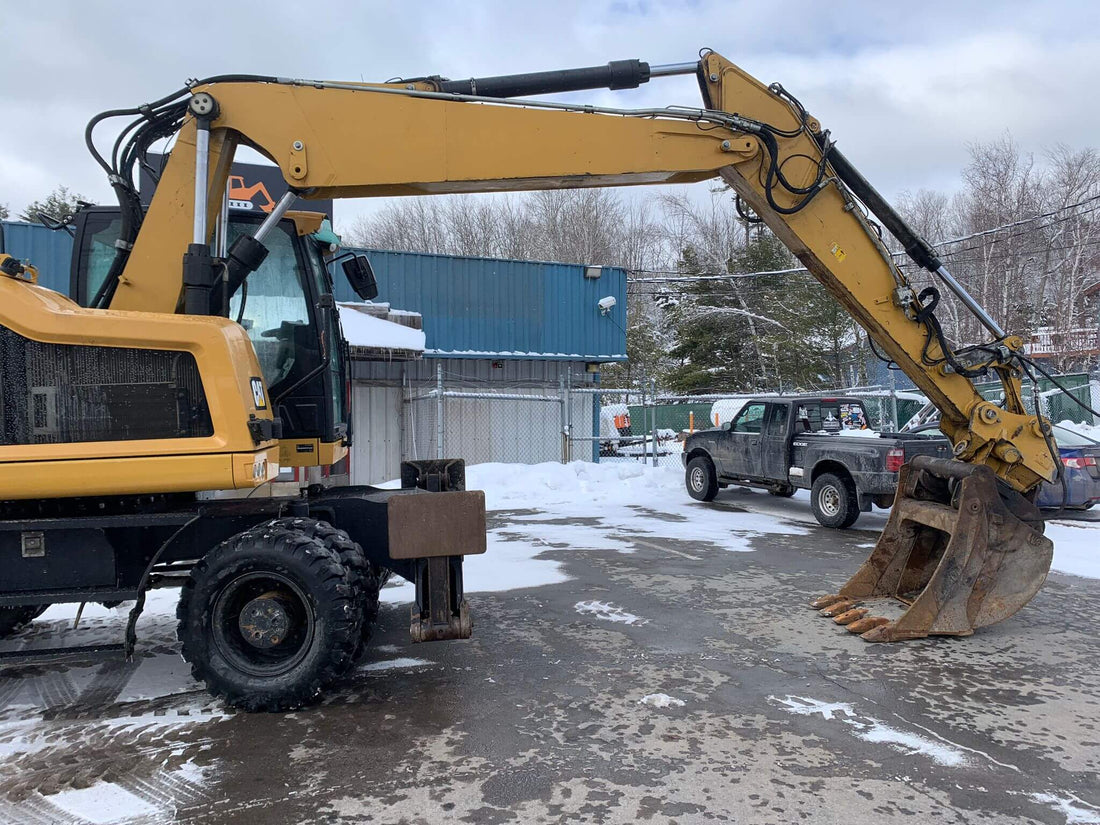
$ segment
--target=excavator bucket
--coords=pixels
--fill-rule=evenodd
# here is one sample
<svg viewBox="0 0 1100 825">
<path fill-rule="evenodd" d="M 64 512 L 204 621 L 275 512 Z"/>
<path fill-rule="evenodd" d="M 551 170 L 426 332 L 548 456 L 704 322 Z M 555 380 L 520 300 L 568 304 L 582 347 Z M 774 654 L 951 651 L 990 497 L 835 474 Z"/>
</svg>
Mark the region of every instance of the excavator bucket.
<svg viewBox="0 0 1100 825">
<path fill-rule="evenodd" d="M 871 555 L 839 592 L 816 599 L 811 606 L 867 641 L 898 641 L 934 635 L 971 635 L 974 630 L 1006 619 L 1028 603 L 1044 582 L 1052 560 L 1053 543 L 1043 535 L 1039 510 L 1023 496 L 999 486 L 993 471 L 985 466 L 923 456 L 917 457 L 901 469 L 895 502 L 888 522 Z"/>
</svg>

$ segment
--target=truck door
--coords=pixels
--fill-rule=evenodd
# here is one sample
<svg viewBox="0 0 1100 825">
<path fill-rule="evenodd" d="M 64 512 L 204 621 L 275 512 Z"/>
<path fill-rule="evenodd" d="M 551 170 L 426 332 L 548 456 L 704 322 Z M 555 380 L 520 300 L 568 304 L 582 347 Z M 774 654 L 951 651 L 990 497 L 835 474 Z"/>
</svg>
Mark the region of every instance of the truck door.
<svg viewBox="0 0 1100 825">
<path fill-rule="evenodd" d="M 740 477 L 759 477 L 763 471 L 760 462 L 760 451 L 766 404 L 762 402 L 751 402 L 744 407 L 731 423 L 729 432 L 725 442 L 728 446 L 728 457 L 726 461 L 729 474 Z"/>
<path fill-rule="evenodd" d="M 761 441 L 759 449 L 761 458 L 759 474 L 766 479 L 787 481 L 789 462 L 789 421 L 790 407 L 788 403 L 779 402 L 767 404 Z"/>
</svg>

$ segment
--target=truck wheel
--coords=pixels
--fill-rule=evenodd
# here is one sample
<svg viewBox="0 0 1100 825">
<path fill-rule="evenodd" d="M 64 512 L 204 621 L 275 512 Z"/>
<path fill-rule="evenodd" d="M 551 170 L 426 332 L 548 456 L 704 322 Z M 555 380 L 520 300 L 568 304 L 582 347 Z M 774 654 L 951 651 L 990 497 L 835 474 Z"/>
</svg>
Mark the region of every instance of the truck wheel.
<svg viewBox="0 0 1100 825">
<path fill-rule="evenodd" d="M 230 704 L 251 711 L 278 711 L 298 707 L 317 698 L 322 690 L 350 667 L 360 636 L 360 613 L 349 573 L 338 554 L 302 531 L 275 523 L 267 523 L 232 537 L 205 555 L 195 566 L 183 588 L 177 610 L 178 632 L 184 659 L 190 663 L 194 677 L 205 683 L 211 693 Z"/>
<path fill-rule="evenodd" d="M 30 622 L 45 611 L 49 605 L 27 605 L 25 606 L 0 607 L 0 638 L 6 638 Z"/>
<path fill-rule="evenodd" d="M 855 487 L 851 480 L 832 473 L 824 473 L 814 481 L 811 493 L 811 502 L 813 513 L 821 525 L 844 530 L 854 524 L 859 515 L 858 499 Z"/>
<path fill-rule="evenodd" d="M 301 517 L 288 517 L 271 522 L 271 524 L 300 531 L 311 537 L 320 540 L 326 548 L 336 553 L 348 571 L 350 581 L 356 596 L 361 617 L 361 630 L 354 657 L 357 662 L 365 651 L 372 635 L 379 611 L 379 593 L 383 580 L 380 574 L 381 568 L 367 561 L 360 545 L 352 540 L 347 532 L 324 521 Z"/>
<path fill-rule="evenodd" d="M 708 502 L 714 499 L 719 489 L 714 466 L 710 459 L 704 456 L 698 456 L 689 461 L 686 468 L 685 483 L 690 496 L 696 500 Z"/>
<path fill-rule="evenodd" d="M 796 489 L 794 486 L 786 485 L 776 488 L 772 488 L 768 490 L 768 494 L 782 498 L 789 498 L 794 496 Z"/>
</svg>

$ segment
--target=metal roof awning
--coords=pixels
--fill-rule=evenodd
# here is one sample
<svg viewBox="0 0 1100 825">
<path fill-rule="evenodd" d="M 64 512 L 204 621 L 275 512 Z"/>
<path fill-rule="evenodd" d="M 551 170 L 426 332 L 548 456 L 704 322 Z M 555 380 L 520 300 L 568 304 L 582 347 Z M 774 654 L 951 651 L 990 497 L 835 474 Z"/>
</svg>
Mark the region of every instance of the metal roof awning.
<svg viewBox="0 0 1100 825">
<path fill-rule="evenodd" d="M 390 310 L 389 304 L 339 302 L 341 323 L 352 361 L 408 361 L 422 359 L 425 349 L 425 335 L 422 329 L 422 320 L 419 313 Z"/>
</svg>

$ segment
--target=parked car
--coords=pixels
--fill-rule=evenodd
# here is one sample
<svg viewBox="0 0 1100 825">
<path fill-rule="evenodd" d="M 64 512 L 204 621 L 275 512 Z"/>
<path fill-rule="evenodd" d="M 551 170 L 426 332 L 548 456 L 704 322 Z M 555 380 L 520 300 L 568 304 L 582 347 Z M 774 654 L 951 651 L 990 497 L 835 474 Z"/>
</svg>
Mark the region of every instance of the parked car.
<svg viewBox="0 0 1100 825">
<path fill-rule="evenodd" d="M 1066 508 L 1088 510 L 1100 501 L 1100 442 L 1062 425 L 1054 424 L 1052 428 L 1064 470 L 1064 481 L 1068 488 Z M 1036 502 L 1041 509 L 1061 508 L 1063 500 L 1062 484 L 1056 481 L 1042 483 Z M 937 423 L 927 423 L 915 428 L 912 432 L 918 433 L 939 432 Z"/>
<path fill-rule="evenodd" d="M 854 524 L 860 513 L 870 511 L 872 505 L 892 506 L 899 468 L 913 455 L 951 456 L 950 445 L 941 435 L 880 433 L 867 429 L 868 416 L 860 399 L 846 397 L 794 396 L 748 400 L 729 425 L 693 433 L 684 442 L 685 483 L 689 494 L 697 500 L 712 501 L 720 489 L 733 483 L 762 488 L 777 496 L 791 496 L 799 488 L 811 489 L 811 508 L 820 524 L 843 529 Z"/>
<path fill-rule="evenodd" d="M 1089 509 L 1100 502 L 1100 442 L 1073 430 L 1059 425 L 1054 425 L 1053 429 L 1064 470 L 1064 481 L 1068 489 L 1067 507 L 1077 509 Z M 1046 482 L 1041 487 L 1037 502 L 1041 508 L 1057 508 L 1062 506 L 1063 494 L 1061 484 Z"/>
</svg>

